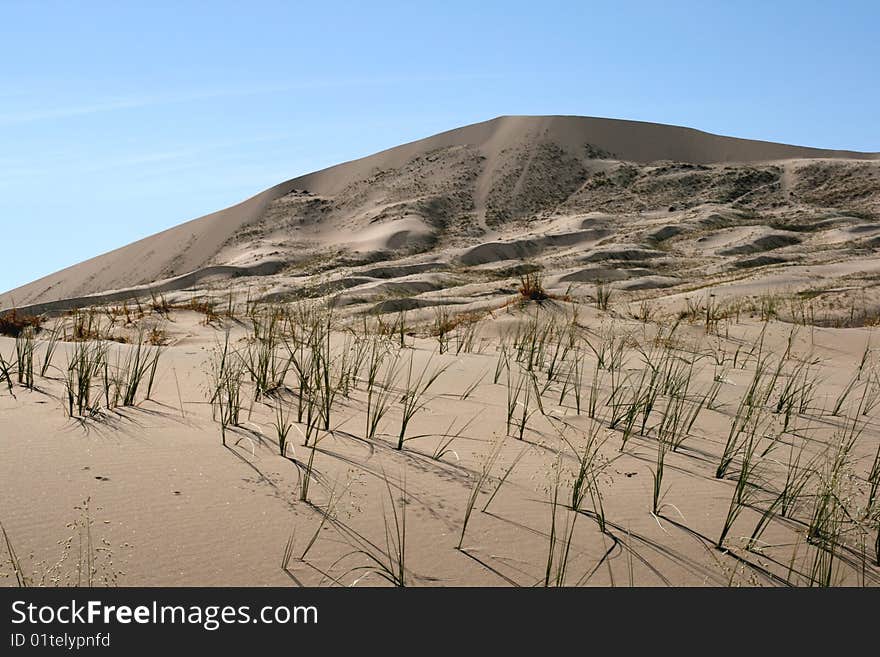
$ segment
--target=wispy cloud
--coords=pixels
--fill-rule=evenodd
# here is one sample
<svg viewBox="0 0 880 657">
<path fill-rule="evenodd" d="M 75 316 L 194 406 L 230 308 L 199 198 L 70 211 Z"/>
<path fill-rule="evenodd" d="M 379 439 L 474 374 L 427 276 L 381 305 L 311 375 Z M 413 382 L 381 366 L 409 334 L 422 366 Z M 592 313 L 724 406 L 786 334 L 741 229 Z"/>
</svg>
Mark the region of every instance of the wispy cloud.
<svg viewBox="0 0 880 657">
<path fill-rule="evenodd" d="M 47 121 L 158 106 L 180 104 L 225 98 L 232 98 L 321 89 L 342 89 L 367 86 L 388 86 L 434 82 L 450 82 L 493 78 L 497 76 L 469 74 L 458 76 L 411 76 L 389 77 L 335 78 L 309 80 L 286 84 L 205 90 L 179 93 L 106 97 L 82 104 L 72 103 L 67 105 L 30 107 L 11 112 L 0 113 L 0 126 Z M 14 94 L 19 98 L 26 94 Z"/>
<path fill-rule="evenodd" d="M 74 104 L 56 107 L 43 107 L 23 109 L 13 112 L 0 114 L 0 125 L 7 125 L 59 119 L 148 107 L 208 100 L 227 97 L 257 95 L 277 91 L 279 88 L 260 88 L 262 89 L 217 90 L 192 93 L 158 95 L 134 97 L 112 97 L 85 104 Z"/>
</svg>

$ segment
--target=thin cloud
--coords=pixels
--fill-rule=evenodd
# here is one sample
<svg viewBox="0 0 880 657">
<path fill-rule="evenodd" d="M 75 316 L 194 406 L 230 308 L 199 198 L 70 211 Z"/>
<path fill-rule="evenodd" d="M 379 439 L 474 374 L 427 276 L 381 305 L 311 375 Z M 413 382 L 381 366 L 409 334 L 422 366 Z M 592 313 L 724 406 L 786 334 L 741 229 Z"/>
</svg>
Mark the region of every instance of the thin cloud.
<svg viewBox="0 0 880 657">
<path fill-rule="evenodd" d="M 232 89 L 220 89 L 178 94 L 163 94 L 147 96 L 111 97 L 99 100 L 93 103 L 58 107 L 26 109 L 0 114 L 0 126 L 70 118 L 112 112 L 224 98 L 246 97 L 266 94 L 336 88 L 343 89 L 353 87 L 438 82 L 449 82 L 492 78 L 497 77 L 477 74 L 455 76 L 382 77 L 372 78 L 333 79 L 313 80 L 291 84 Z"/>
</svg>

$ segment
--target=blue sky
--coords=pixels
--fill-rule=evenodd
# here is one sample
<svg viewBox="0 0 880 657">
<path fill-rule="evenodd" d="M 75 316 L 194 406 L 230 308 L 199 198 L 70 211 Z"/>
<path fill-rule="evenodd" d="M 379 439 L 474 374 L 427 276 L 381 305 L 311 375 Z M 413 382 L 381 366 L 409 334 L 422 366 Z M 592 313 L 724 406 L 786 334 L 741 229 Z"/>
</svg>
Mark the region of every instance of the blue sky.
<svg viewBox="0 0 880 657">
<path fill-rule="evenodd" d="M 0 241 L 6 265 L 0 271 L 0 290 L 7 290 L 61 268 L 238 201 L 287 178 L 451 128 L 505 114 L 578 114 L 671 123 L 729 135 L 823 147 L 880 151 L 880 38 L 880 2 L 480 2 L 219 2 L 0 2 Z"/>
</svg>

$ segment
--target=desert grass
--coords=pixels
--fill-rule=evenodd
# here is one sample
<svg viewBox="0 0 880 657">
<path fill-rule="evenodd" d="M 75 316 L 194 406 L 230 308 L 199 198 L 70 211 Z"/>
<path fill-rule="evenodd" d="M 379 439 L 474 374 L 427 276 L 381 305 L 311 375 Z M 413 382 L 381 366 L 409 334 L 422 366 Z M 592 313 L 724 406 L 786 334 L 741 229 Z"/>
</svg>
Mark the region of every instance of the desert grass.
<svg viewBox="0 0 880 657">
<path fill-rule="evenodd" d="M 647 457 L 652 493 L 640 503 L 646 515 L 661 516 L 670 482 L 676 487 L 680 463 L 712 464 L 718 489 L 732 490 L 717 540 L 705 539 L 721 564 L 734 559 L 757 572 L 769 559 L 777 580 L 829 586 L 862 569 L 862 581 L 873 583 L 880 518 L 880 449 L 859 461 L 853 454 L 863 427 L 871 428 L 880 399 L 880 377 L 869 349 L 853 374 L 825 398 L 821 347 L 800 348 L 804 341 L 774 322 L 753 340 L 740 338 L 735 325 L 724 331 L 730 307 L 695 305 L 693 326 L 669 320 L 653 307 L 640 326 L 620 315 L 597 326 L 579 322 L 576 304 L 524 304 L 511 310 L 491 362 L 433 398 L 448 361 L 463 362 L 476 352 L 480 323 L 449 317 L 443 359 L 431 337 L 410 332 L 402 313 L 377 330 L 362 315 L 335 315 L 332 304 L 310 301 L 287 304 L 249 305 L 234 335 L 221 338 L 207 363 L 210 374 L 208 394 L 225 445 L 227 430 L 238 426 L 242 398 L 255 397 L 246 419 L 265 423 L 280 455 L 293 462 L 299 475 L 297 498 L 322 513 L 318 530 L 336 524 L 331 504 L 318 508 L 337 454 L 319 444 L 329 436 L 340 444 L 359 437 L 333 428 L 345 414 L 354 418 L 373 452 L 395 459 L 416 458 L 424 468 L 468 472 L 472 426 L 501 436 L 472 475 L 456 548 L 463 550 L 477 508 L 487 511 L 522 473 L 525 456 L 543 451 L 557 456 L 547 492 L 540 501 L 552 515 L 540 515 L 551 529 L 534 577 L 547 586 L 582 584 L 572 572 L 584 555 L 576 543 L 589 526 L 619 546 L 624 529 L 605 513 L 615 507 L 606 485 L 609 461 L 629 463 L 646 445 L 657 451 Z M 81 338 L 70 345 L 67 383 L 69 415 L 83 417 L 150 397 L 161 350 L 142 333 L 135 344 L 121 348 Z M 361 562 L 349 571 L 360 584 L 366 575 L 400 586 L 413 583 L 407 561 L 405 508 L 386 477 L 381 548 L 338 526 L 348 557 Z M 23 331 L 10 362 L 0 361 L 0 384 L 27 386 L 27 332 Z M 108 335 L 108 314 L 82 312 L 77 319 L 57 323 L 58 342 L 73 325 L 73 336 Z M 415 419 L 442 397 L 448 424 L 414 436 Z M 485 427 L 460 412 L 473 399 L 496 409 L 497 426 Z M 281 557 L 283 568 L 313 552 L 317 534 L 300 549 L 293 531 Z M 391 457 L 387 450 L 426 437 L 433 439 L 425 450 Z M 524 441 L 512 461 L 499 468 L 501 448 L 508 436 Z M 797 544 L 786 576 L 774 559 Z M 138 314 L 137 306 L 120 304 L 113 321 Z M 633 560 L 642 538 L 636 532 L 623 550 Z M 52 370 L 51 355 L 44 371 L 34 357 L 32 379 Z M 294 450 L 290 437 L 301 434 L 306 451 Z M 834 445 L 822 450 L 835 427 Z M 795 538 L 775 540 L 786 531 Z"/>
<path fill-rule="evenodd" d="M 0 522 L 0 534 L 2 534 L 3 540 L 6 550 L 8 560 L 11 566 L 16 579 L 17 586 L 21 588 L 30 586 L 30 580 L 25 573 L 20 560 L 16 552 L 12 542 L 2 522 Z"/>
<path fill-rule="evenodd" d="M 117 358 L 116 372 L 114 381 L 117 391 L 116 395 L 122 406 L 133 406 L 137 403 L 138 391 L 143 391 L 146 399 L 150 398 L 155 381 L 158 365 L 163 348 L 148 345 L 144 342 L 142 334 L 133 349 L 126 350 L 125 355 Z M 105 358 L 105 367 L 107 362 Z"/>
<path fill-rule="evenodd" d="M 543 281 L 540 272 L 527 273 L 520 277 L 520 282 L 518 290 L 520 297 L 524 300 L 540 302 L 550 298 L 543 285 Z"/>
<path fill-rule="evenodd" d="M 47 376 L 49 371 L 52 366 L 52 362 L 60 339 L 61 329 L 57 323 L 49 331 L 47 337 L 42 340 L 42 344 L 45 346 L 39 372 L 40 376 L 44 378 Z"/>
<path fill-rule="evenodd" d="M 365 422 L 366 424 L 364 438 L 369 441 L 375 441 L 381 423 L 393 405 L 395 397 L 395 384 L 397 379 L 399 362 L 395 360 L 386 367 L 383 381 L 379 382 L 378 377 L 379 369 L 384 359 L 384 352 L 379 352 L 378 347 L 374 345 L 374 352 L 371 358 L 368 372 Z"/>
<path fill-rule="evenodd" d="M 411 354 L 406 370 L 405 378 L 402 382 L 403 392 L 400 398 L 401 414 L 401 421 L 397 441 L 396 450 L 402 450 L 406 439 L 406 434 L 410 423 L 415 415 L 426 407 L 428 402 L 426 395 L 428 391 L 448 368 L 448 364 L 432 368 L 432 358 L 428 359 L 421 371 L 414 377 L 413 371 L 414 355 Z"/>
<path fill-rule="evenodd" d="M 595 286 L 595 301 L 596 307 L 600 310 L 607 312 L 610 304 L 613 292 L 613 288 L 606 282 L 598 281 Z"/>
<path fill-rule="evenodd" d="M 479 472 L 466 502 L 462 526 L 456 549 L 461 551 L 469 522 L 477 501 L 500 455 L 504 445 L 504 437 L 494 440 L 489 451 L 482 460 Z M 506 474 L 490 497 L 486 504 L 485 509 L 495 496 L 506 478 Z M 515 461 L 507 473 L 507 475 L 515 465 Z"/>
<path fill-rule="evenodd" d="M 741 399 L 732 423 L 715 475 L 719 479 L 724 477 L 741 447 L 743 434 L 749 426 L 756 426 L 758 420 L 763 413 L 763 408 L 758 405 L 758 397 L 760 393 L 760 387 L 766 370 L 767 360 L 762 358 L 758 364 L 750 384 Z"/>
<path fill-rule="evenodd" d="M 30 330 L 37 333 L 41 329 L 44 319 L 38 316 L 20 314 L 15 308 L 0 315 L 0 335 L 16 338 L 25 330 Z"/>
<path fill-rule="evenodd" d="M 225 447 L 227 430 L 231 426 L 238 426 L 240 419 L 242 381 L 245 367 L 238 354 L 231 349 L 229 332 L 226 332 L 224 342 L 215 346 L 210 363 L 210 400 L 214 419 L 220 423 L 221 431 L 221 442 Z"/>
<path fill-rule="evenodd" d="M 251 314 L 252 332 L 244 352 L 243 363 L 254 385 L 255 402 L 283 387 L 285 378 L 291 364 L 291 359 L 283 357 L 280 351 L 280 328 L 281 318 L 275 309 L 269 308 L 265 315 Z"/>
<path fill-rule="evenodd" d="M 739 472 L 723 526 L 717 541 L 717 547 L 722 548 L 727 537 L 735 522 L 743 510 L 750 502 L 754 493 L 754 487 L 753 480 L 757 466 L 756 457 L 759 442 L 761 437 L 755 430 L 749 432 L 741 451 Z M 752 426 L 756 429 L 758 422 L 756 419 Z"/>
<path fill-rule="evenodd" d="M 410 571 L 407 565 L 407 508 L 410 502 L 405 473 L 402 478 L 399 497 L 395 496 L 392 486 L 387 474 L 383 472 L 385 496 L 381 499 L 385 549 L 381 548 L 341 523 L 334 524 L 342 541 L 349 546 L 349 550 L 332 564 L 330 570 L 345 561 L 358 557 L 363 563 L 349 568 L 336 581 L 352 575 L 358 575 L 350 586 L 356 586 L 369 576 L 374 575 L 394 587 L 406 587 L 409 582 Z"/>
<path fill-rule="evenodd" d="M 17 375 L 18 383 L 28 389 L 34 390 L 34 353 L 35 349 L 34 340 L 34 332 L 32 327 L 27 327 L 18 334 L 15 341 L 15 347 L 17 362 Z"/>
<path fill-rule="evenodd" d="M 74 347 L 68 361 L 66 382 L 67 409 L 70 417 L 92 417 L 98 413 L 100 406 L 92 394 L 92 388 L 98 384 L 100 374 L 104 371 L 107 355 L 107 348 L 103 343 L 95 342 L 77 342 Z"/>
<path fill-rule="evenodd" d="M 280 395 L 275 401 L 274 408 L 275 411 L 272 425 L 274 429 L 280 456 L 285 457 L 287 453 L 287 448 L 288 438 L 293 425 L 290 419 L 290 403 L 285 401 Z"/>
<path fill-rule="evenodd" d="M 656 517 L 660 513 L 665 492 L 663 488 L 663 481 L 665 469 L 665 461 L 667 453 L 670 449 L 670 445 L 665 436 L 661 435 L 657 439 L 655 466 L 652 475 L 652 512 Z"/>
<path fill-rule="evenodd" d="M 6 381 L 8 392 L 14 396 L 13 387 L 13 363 L 10 361 L 6 361 L 0 353 L 0 383 Z"/>
<path fill-rule="evenodd" d="M 445 305 L 439 305 L 434 307 L 433 333 L 438 343 L 438 349 L 440 354 L 444 354 L 448 349 L 450 338 L 450 334 L 454 327 L 454 321 L 451 316 L 448 309 Z"/>
</svg>

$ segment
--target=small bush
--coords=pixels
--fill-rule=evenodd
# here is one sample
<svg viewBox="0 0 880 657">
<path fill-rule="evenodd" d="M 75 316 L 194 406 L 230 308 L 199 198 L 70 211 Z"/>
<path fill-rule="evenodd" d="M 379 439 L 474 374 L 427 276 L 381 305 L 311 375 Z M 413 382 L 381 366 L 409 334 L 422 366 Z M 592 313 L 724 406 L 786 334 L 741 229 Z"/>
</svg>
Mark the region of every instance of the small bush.
<svg viewBox="0 0 880 657">
<path fill-rule="evenodd" d="M 541 275 L 537 272 L 532 272 L 524 275 L 520 277 L 520 282 L 519 293 L 523 299 L 540 302 L 550 298 L 544 289 L 542 284 Z"/>
<path fill-rule="evenodd" d="M 32 328 L 34 332 L 38 332 L 42 325 L 42 318 L 35 316 L 25 315 L 21 315 L 14 309 L 0 315 L 0 335 L 12 337 L 17 337 L 28 328 Z"/>
</svg>

